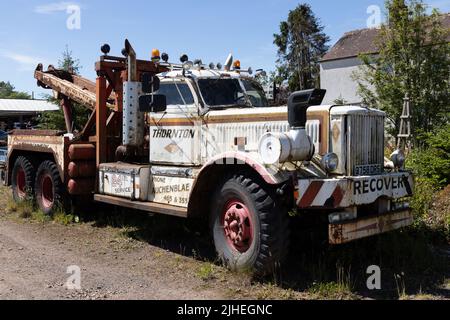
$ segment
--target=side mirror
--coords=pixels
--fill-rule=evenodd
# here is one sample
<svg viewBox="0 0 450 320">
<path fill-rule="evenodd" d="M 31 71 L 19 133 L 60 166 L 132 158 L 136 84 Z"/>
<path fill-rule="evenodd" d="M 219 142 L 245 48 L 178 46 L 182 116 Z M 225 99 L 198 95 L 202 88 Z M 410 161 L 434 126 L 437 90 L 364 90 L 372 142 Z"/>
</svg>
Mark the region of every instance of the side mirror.
<svg viewBox="0 0 450 320">
<path fill-rule="evenodd" d="M 143 73 L 141 78 L 142 86 L 142 91 L 145 93 L 150 94 L 154 93 L 160 89 L 160 79 L 156 76 L 149 73 Z"/>
<path fill-rule="evenodd" d="M 163 112 L 167 110 L 167 106 L 166 95 L 154 94 L 152 95 L 146 95 L 140 96 L 139 101 L 139 108 L 140 112 L 150 112 L 154 113 Z"/>
</svg>

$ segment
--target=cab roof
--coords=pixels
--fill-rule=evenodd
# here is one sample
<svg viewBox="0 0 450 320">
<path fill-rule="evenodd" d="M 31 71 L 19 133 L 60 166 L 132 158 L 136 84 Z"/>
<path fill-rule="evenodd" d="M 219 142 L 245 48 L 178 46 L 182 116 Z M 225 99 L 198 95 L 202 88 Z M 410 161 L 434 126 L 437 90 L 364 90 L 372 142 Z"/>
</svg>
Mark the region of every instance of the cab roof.
<svg viewBox="0 0 450 320">
<path fill-rule="evenodd" d="M 184 78 L 189 77 L 197 79 L 208 78 L 218 79 L 219 78 L 228 78 L 237 79 L 242 78 L 253 79 L 247 71 L 227 71 L 223 70 L 201 69 L 193 68 L 184 72 L 182 69 L 175 69 L 171 71 L 160 74 L 160 78 Z"/>
</svg>

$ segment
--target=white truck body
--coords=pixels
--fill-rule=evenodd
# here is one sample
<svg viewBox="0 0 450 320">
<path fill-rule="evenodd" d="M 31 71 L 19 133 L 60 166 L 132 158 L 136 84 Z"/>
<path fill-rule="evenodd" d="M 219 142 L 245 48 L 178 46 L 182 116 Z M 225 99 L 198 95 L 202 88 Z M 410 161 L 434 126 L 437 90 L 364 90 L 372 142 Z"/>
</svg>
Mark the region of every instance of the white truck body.
<svg viewBox="0 0 450 320">
<path fill-rule="evenodd" d="M 127 173 L 113 172 L 105 165 L 107 173 L 100 172 L 100 185 L 108 186 L 107 178 L 117 183 L 116 188 L 99 189 L 104 194 L 141 201 L 148 201 L 188 209 L 197 180 L 204 169 L 213 164 L 245 164 L 260 174 L 267 183 L 278 185 L 293 179 L 295 202 L 299 210 L 327 210 L 350 213 L 347 220 L 357 218 L 357 207 L 378 203 L 374 208 L 375 215 L 393 211 L 395 201 L 412 195 L 413 177 L 409 172 L 384 172 L 384 112 L 357 106 L 313 106 L 309 108 L 306 129 L 314 145 L 317 158 L 333 151 L 339 158 L 339 166 L 332 175 L 321 172 L 313 162 L 281 163 L 265 165 L 258 148 L 261 137 L 268 132 L 281 133 L 289 131 L 287 106 L 262 108 L 248 107 L 206 108 L 196 82 L 200 79 L 223 79 L 223 72 L 207 70 L 190 71 L 191 77 L 183 76 L 182 71 L 173 71 L 162 76 L 162 85 L 173 86 L 172 91 L 183 97 L 179 104 L 168 104 L 167 112 L 147 114 L 147 123 L 149 127 L 150 155 L 150 166 L 143 168 L 146 174 L 133 178 Z M 412 223 L 411 215 L 401 210 L 398 228 Z M 247 77 L 235 72 L 226 72 L 226 78 L 240 81 Z M 146 190 L 135 193 L 130 190 Z M 115 169 L 118 164 L 110 164 Z M 381 232 L 377 224 L 375 229 Z M 350 232 L 356 233 L 353 227 Z"/>
</svg>

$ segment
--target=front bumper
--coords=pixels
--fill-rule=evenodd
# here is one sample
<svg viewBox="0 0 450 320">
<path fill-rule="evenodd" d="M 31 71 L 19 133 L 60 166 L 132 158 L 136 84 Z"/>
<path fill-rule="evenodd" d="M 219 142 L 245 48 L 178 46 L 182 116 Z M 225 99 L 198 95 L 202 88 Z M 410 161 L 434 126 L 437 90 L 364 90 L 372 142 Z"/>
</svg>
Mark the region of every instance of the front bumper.
<svg viewBox="0 0 450 320">
<path fill-rule="evenodd" d="M 399 172 L 397 173 L 388 173 L 376 176 L 347 177 L 332 179 L 299 179 L 295 195 L 298 207 L 301 209 L 341 209 L 374 203 L 381 198 L 392 200 L 412 196 L 414 183 L 413 175 L 408 172 Z"/>
<path fill-rule="evenodd" d="M 381 215 L 377 215 L 349 221 L 331 224 L 329 226 L 329 240 L 330 244 L 338 245 L 350 242 L 355 240 L 372 236 L 399 229 L 411 225 L 413 222 L 413 216 L 411 210 L 407 209 L 395 212 L 391 212 Z"/>
</svg>

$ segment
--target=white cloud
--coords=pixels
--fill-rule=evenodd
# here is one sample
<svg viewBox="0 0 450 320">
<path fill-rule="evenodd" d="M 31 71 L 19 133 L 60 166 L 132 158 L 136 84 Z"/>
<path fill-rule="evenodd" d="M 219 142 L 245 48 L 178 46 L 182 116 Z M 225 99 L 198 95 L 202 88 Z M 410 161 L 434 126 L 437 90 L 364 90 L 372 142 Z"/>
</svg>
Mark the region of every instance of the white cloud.
<svg viewBox="0 0 450 320">
<path fill-rule="evenodd" d="M 438 0 L 434 1 L 430 1 L 432 2 L 428 3 L 429 7 L 433 8 L 437 8 L 438 9 L 442 12 L 447 12 L 450 8 L 450 0 Z"/>
<path fill-rule="evenodd" d="M 57 12 L 66 11 L 68 7 L 75 5 L 80 6 L 76 3 L 72 2 L 58 2 L 56 3 L 52 3 L 36 6 L 34 11 L 39 14 L 52 14 Z"/>
<path fill-rule="evenodd" d="M 5 58 L 11 60 L 15 62 L 19 65 L 18 71 L 30 71 L 34 70 L 39 63 L 44 63 L 42 64 L 46 65 L 44 59 L 41 59 L 41 58 L 28 55 L 20 54 L 14 52 L 4 51 L 0 51 L 0 55 Z"/>
</svg>

